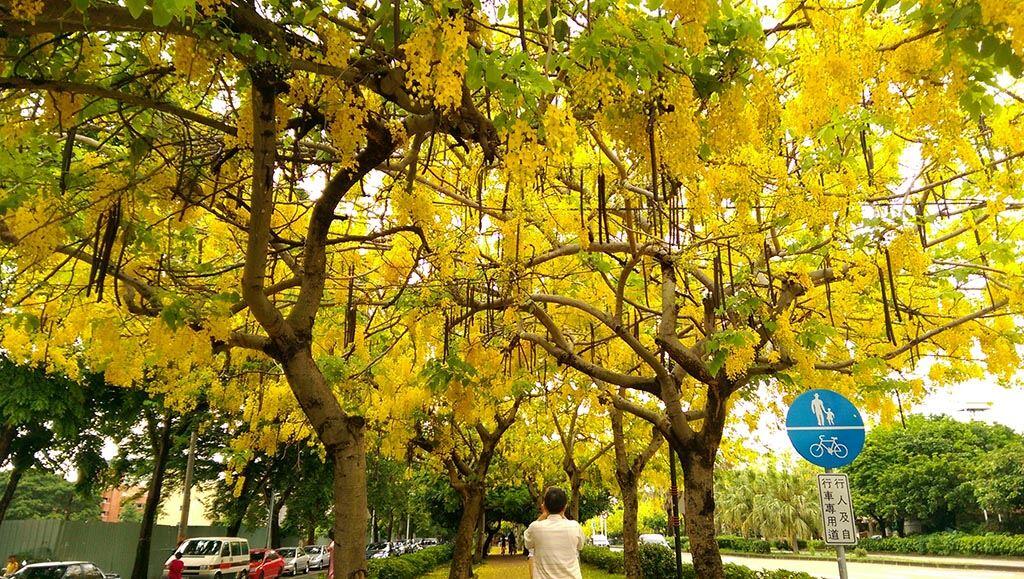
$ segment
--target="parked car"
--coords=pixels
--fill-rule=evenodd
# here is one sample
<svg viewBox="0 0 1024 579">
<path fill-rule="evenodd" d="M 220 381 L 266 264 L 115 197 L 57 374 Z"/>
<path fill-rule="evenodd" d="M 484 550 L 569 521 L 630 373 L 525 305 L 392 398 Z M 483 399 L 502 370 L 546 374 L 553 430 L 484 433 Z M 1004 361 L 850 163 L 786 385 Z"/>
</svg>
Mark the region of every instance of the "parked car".
<svg viewBox="0 0 1024 579">
<path fill-rule="evenodd" d="M 283 574 L 284 564 L 284 560 L 276 551 L 269 549 L 252 549 L 250 552 L 250 560 L 248 574 L 249 579 L 271 579 L 279 577 Z"/>
<path fill-rule="evenodd" d="M 650 544 L 662 546 L 670 549 L 669 543 L 663 534 L 641 534 L 638 539 L 640 544 Z"/>
<path fill-rule="evenodd" d="M 174 552 L 181 552 L 184 565 L 183 574 L 187 576 L 209 577 L 218 579 L 223 578 L 236 578 L 243 579 L 247 576 L 250 562 L 248 540 L 236 537 L 199 537 L 185 540 Z M 174 558 L 174 553 L 165 561 L 163 576 L 167 577 L 168 566 Z"/>
<path fill-rule="evenodd" d="M 82 561 L 68 561 L 64 562 L 50 562 L 30 564 L 22 568 L 12 576 L 18 579 L 120 579 L 120 575 L 112 573 L 104 573 L 94 563 Z"/>
<path fill-rule="evenodd" d="M 600 534 L 596 534 L 591 537 L 591 542 L 593 546 L 598 547 L 610 547 L 610 543 L 606 535 Z"/>
<path fill-rule="evenodd" d="M 370 545 L 367 549 L 367 558 L 372 559 L 381 559 L 393 556 L 393 549 L 391 543 L 376 543 Z"/>
<path fill-rule="evenodd" d="M 290 575 L 296 575 L 300 573 L 307 574 L 310 569 L 310 558 L 302 548 L 294 547 L 282 548 L 277 549 L 277 553 L 284 559 L 284 573 Z"/>
<path fill-rule="evenodd" d="M 440 544 L 440 541 L 436 538 L 423 538 L 419 540 L 420 546 L 424 548 L 431 546 L 435 546 Z"/>
<path fill-rule="evenodd" d="M 313 545 L 303 547 L 303 548 L 309 556 L 310 566 L 317 569 L 324 569 L 329 567 L 330 561 L 330 552 L 327 546 Z"/>
</svg>

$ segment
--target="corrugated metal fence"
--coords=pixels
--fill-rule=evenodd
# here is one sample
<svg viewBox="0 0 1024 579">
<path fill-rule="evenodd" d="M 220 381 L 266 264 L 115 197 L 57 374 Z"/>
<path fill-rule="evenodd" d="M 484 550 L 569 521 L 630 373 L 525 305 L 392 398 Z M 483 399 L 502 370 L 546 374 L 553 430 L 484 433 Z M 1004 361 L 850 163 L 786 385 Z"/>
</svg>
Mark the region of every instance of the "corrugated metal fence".
<svg viewBox="0 0 1024 579">
<path fill-rule="evenodd" d="M 111 523 L 91 521 L 35 520 L 16 520 L 0 523 L 0 557 L 5 558 L 10 554 L 53 560 L 84 560 L 93 562 L 106 572 L 118 573 L 125 579 L 130 578 L 140 528 L 140 524 L 123 522 Z M 154 528 L 149 568 L 149 578 L 158 579 L 161 575 L 163 564 L 176 547 L 177 527 L 158 525 Z M 250 532 L 243 531 L 240 536 L 248 539 L 251 547 L 262 547 L 266 540 L 266 528 Z M 222 536 L 227 532 L 221 527 L 190 527 L 188 536 Z M 282 543 L 289 546 L 297 544 L 295 538 L 285 538 Z"/>
</svg>

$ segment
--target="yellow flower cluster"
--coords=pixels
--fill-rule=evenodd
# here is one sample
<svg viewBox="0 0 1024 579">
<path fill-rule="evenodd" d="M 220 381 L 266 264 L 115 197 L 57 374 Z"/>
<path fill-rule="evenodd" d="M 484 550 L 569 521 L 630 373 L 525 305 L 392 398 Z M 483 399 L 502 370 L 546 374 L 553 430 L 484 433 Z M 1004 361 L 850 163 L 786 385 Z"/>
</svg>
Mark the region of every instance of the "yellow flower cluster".
<svg viewBox="0 0 1024 579">
<path fill-rule="evenodd" d="M 517 119 L 513 124 L 508 136 L 507 153 L 504 160 L 507 177 L 512 184 L 517 186 L 521 189 L 528 189 L 534 186 L 536 179 L 546 165 L 547 157 L 547 151 L 540 142 L 534 129 L 523 119 Z"/>
<path fill-rule="evenodd" d="M 879 66 L 879 57 L 874 47 L 855 29 L 864 25 L 862 19 L 856 17 L 856 10 L 829 10 L 812 13 L 812 27 L 799 33 L 803 38 L 799 44 L 794 69 L 801 84 L 799 97 L 786 106 L 787 124 L 809 135 L 830 121 L 832 115 L 841 115 L 862 102 Z"/>
<path fill-rule="evenodd" d="M 365 139 L 364 126 L 368 114 L 365 102 L 356 89 L 350 89 L 341 83 L 330 83 L 326 89 L 324 103 L 326 111 L 329 115 L 328 130 L 332 145 L 338 150 L 342 160 L 341 164 L 342 168 L 354 166 L 359 148 Z"/>
<path fill-rule="evenodd" d="M 664 5 L 670 13 L 678 17 L 677 26 L 677 36 L 685 48 L 692 52 L 700 51 L 708 43 L 708 38 L 704 29 L 711 16 L 712 8 L 711 0 L 667 0 Z"/>
<path fill-rule="evenodd" d="M 1024 56 L 1024 4 L 1019 0 L 979 0 L 981 8 L 983 21 L 989 25 L 1005 25 L 1015 52 L 1020 56 Z"/>
<path fill-rule="evenodd" d="M 457 107 L 461 100 L 463 83 L 467 68 L 467 48 L 468 36 L 464 21 L 460 16 L 448 19 L 435 21 L 416 30 L 402 46 L 405 56 L 406 83 L 410 91 L 421 99 L 431 100 L 440 107 L 452 109 Z"/>
<path fill-rule="evenodd" d="M 67 128 L 74 124 L 74 120 L 81 108 L 83 99 L 79 96 L 63 92 L 48 92 L 46 98 L 46 112 L 47 118 L 57 123 L 60 128 Z"/>
<path fill-rule="evenodd" d="M 13 0 L 10 3 L 10 12 L 12 17 L 17 20 L 26 20 L 31 22 L 35 22 L 37 16 L 42 13 L 44 6 L 43 0 Z"/>
<path fill-rule="evenodd" d="M 920 239 L 914 230 L 905 230 L 889 246 L 890 256 L 894 269 L 905 271 L 916 277 L 924 276 L 931 262 L 931 260 L 922 248 Z"/>
<path fill-rule="evenodd" d="M 701 136 L 696 114 L 698 104 L 691 83 L 687 77 L 682 77 L 680 81 L 672 84 L 664 92 L 665 103 L 670 110 L 658 116 L 658 147 L 661 159 L 671 174 L 676 178 L 682 180 L 692 179 L 699 171 L 701 164 L 698 154 L 701 143 Z"/>
<path fill-rule="evenodd" d="M 570 156 L 575 148 L 577 137 L 575 123 L 570 110 L 566 107 L 551 105 L 545 111 L 543 118 L 543 124 L 545 135 L 545 139 L 548 149 L 552 156 L 552 162 L 556 163 Z"/>
<path fill-rule="evenodd" d="M 744 342 L 742 346 L 734 346 L 730 348 L 726 359 L 725 366 L 726 373 L 729 378 L 733 380 L 740 378 L 753 364 L 755 360 L 755 347 L 758 342 L 758 337 L 753 331 L 744 331 Z"/>
<path fill-rule="evenodd" d="M 992 132 L 992 144 L 997 147 L 1016 152 L 1021 143 L 1024 142 L 1024 106 L 1005 106 L 989 121 Z"/>
<path fill-rule="evenodd" d="M 1017 351 L 1015 343 L 1008 338 L 1015 333 L 1013 317 L 1005 316 L 995 318 L 992 329 L 979 334 L 978 342 L 982 351 L 985 355 L 985 362 L 987 370 L 991 373 L 1006 381 L 1011 380 L 1020 368 L 1021 358 Z"/>
<path fill-rule="evenodd" d="M 57 215 L 51 207 L 41 202 L 30 202 L 19 207 L 12 212 L 5 215 L 4 221 L 11 232 L 20 240 L 17 246 L 18 262 L 22 268 L 37 267 L 53 256 L 54 249 L 63 243 L 65 235 L 57 220 Z"/>
</svg>

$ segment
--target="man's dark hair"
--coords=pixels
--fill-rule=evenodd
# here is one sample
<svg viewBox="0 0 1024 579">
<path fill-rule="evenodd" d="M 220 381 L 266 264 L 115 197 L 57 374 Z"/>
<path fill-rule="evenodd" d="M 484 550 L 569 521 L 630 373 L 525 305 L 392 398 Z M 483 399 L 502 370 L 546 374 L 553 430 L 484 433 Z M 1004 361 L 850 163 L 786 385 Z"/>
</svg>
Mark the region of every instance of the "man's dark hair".
<svg viewBox="0 0 1024 579">
<path fill-rule="evenodd" d="M 563 512 L 567 504 L 567 496 L 565 491 L 557 487 L 550 487 L 546 489 L 543 499 L 544 506 L 550 514 L 559 514 Z"/>
</svg>

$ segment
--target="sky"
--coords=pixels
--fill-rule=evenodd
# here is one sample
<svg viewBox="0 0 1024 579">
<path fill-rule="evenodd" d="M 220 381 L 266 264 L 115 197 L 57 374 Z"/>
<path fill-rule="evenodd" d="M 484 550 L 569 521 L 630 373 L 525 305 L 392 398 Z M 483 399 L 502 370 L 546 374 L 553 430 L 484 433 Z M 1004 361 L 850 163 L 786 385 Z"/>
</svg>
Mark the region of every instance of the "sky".
<svg viewBox="0 0 1024 579">
<path fill-rule="evenodd" d="M 977 420 L 1005 425 L 1024 435 L 1024 389 L 1018 384 L 1008 388 L 997 385 L 994 381 L 975 380 L 948 387 L 936 388 L 926 396 L 922 402 L 906 410 L 908 414 L 930 414 L 945 415 L 961 421 Z M 783 462 L 794 463 L 801 459 L 791 445 L 784 429 L 783 420 L 776 416 L 764 415 L 755 431 L 751 433 L 747 446 L 753 449 L 771 453 Z M 872 426 L 870 419 L 867 426 L 869 433 Z M 971 413 L 967 408 L 980 410 Z"/>
</svg>

